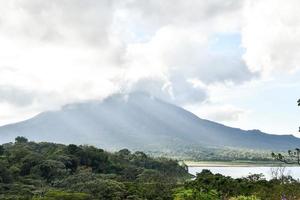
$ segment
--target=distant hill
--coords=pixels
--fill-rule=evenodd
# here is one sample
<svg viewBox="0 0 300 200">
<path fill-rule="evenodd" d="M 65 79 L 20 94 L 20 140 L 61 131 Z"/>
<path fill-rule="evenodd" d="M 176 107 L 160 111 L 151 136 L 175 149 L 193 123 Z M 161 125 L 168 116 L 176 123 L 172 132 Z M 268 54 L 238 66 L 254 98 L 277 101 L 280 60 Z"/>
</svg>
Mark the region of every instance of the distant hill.
<svg viewBox="0 0 300 200">
<path fill-rule="evenodd" d="M 25 136 L 31 140 L 40 141 L 49 141 L 63 143 L 90 144 L 100 146 L 109 150 L 115 150 L 123 148 L 168 152 L 175 152 L 179 149 L 190 148 L 222 148 L 227 147 L 253 149 L 270 150 L 279 151 L 294 148 L 300 146 L 300 139 L 290 135 L 274 135 L 263 133 L 257 130 L 246 131 L 241 129 L 228 127 L 218 123 L 202 119 L 184 109 L 143 93 L 133 93 L 126 95 L 114 95 L 109 97 L 102 101 L 95 101 L 66 105 L 61 110 L 45 112 L 25 121 L 0 127 L 0 143 L 13 141 L 16 136 Z"/>
</svg>

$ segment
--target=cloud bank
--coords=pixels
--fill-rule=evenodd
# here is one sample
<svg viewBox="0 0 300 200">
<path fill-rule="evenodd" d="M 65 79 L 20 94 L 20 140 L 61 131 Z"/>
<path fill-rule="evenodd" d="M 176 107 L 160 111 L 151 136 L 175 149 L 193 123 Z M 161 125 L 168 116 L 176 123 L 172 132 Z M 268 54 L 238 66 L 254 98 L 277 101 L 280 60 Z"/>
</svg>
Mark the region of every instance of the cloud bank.
<svg viewBox="0 0 300 200">
<path fill-rule="evenodd" d="M 144 91 L 181 106 L 202 104 L 210 101 L 210 89 L 212 85 L 239 85 L 282 71 L 292 72 L 298 69 L 299 47 L 298 13 L 296 9 L 299 3 L 295 0 L 291 1 L 288 5 L 278 0 L 248 1 L 244 0 L 240 1 L 232 0 L 192 1 L 174 0 L 170 1 L 150 0 L 55 0 L 46 2 L 37 0 L 11 0 L 0 2 L 0 107 L 7 112 L 13 112 L 15 116 L 28 116 L 41 111 L 58 107 L 64 104 L 90 99 L 100 99 L 116 92 Z M 230 106 L 230 115 L 227 119 L 236 118 L 243 112 Z M 212 115 L 224 117 L 217 111 L 222 109 L 213 108 Z M 11 116 L 0 118 L 4 122 L 17 119 Z"/>
</svg>

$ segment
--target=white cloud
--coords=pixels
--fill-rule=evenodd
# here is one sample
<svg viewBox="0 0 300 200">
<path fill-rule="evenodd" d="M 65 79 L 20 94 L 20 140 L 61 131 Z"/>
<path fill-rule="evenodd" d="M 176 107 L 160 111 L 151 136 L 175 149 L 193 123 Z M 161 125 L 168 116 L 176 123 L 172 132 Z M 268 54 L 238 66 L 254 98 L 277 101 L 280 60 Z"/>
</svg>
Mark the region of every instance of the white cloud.
<svg viewBox="0 0 300 200">
<path fill-rule="evenodd" d="M 206 103 L 201 105 L 195 106 L 196 105 L 187 106 L 186 109 L 190 110 L 202 118 L 223 123 L 229 123 L 227 122 L 237 121 L 249 111 L 243 110 L 245 109 L 238 108 L 232 105 L 226 105 L 206 104 Z"/>
<path fill-rule="evenodd" d="M 182 105 L 200 102 L 205 100 L 208 85 L 216 83 L 232 82 L 233 83 L 241 83 L 250 79 L 255 75 L 249 72 L 248 68 L 244 63 L 239 53 L 239 48 L 235 49 L 228 49 L 228 53 L 210 49 L 211 43 L 210 34 L 204 34 L 197 27 L 186 28 L 171 26 L 165 26 L 158 30 L 152 38 L 146 42 L 138 42 L 128 45 L 127 52 L 125 56 L 126 76 L 130 80 L 134 80 L 135 84 L 140 84 L 139 88 L 144 87 L 144 90 L 148 90 L 150 84 L 153 92 L 154 85 L 159 88 L 155 90 L 160 92 L 165 85 L 169 85 L 171 89 L 166 92 L 170 94 L 169 99 L 163 95 L 165 100 L 171 99 L 176 103 Z M 202 84 L 201 88 L 196 88 L 188 80 L 199 80 Z M 160 78 L 160 84 L 155 83 L 151 84 L 148 82 L 154 79 L 148 77 L 153 77 Z M 147 86 L 144 85 L 145 81 L 141 82 L 140 79 L 147 79 Z M 156 95 L 160 96 L 156 91 Z"/>
<path fill-rule="evenodd" d="M 266 76 L 274 74 L 279 74 L 283 72 L 292 72 L 300 68 L 300 19 L 300 14 L 298 9 L 300 5 L 300 2 L 296 0 L 291 0 L 287 2 L 279 0 L 256 0 L 254 1 L 248 1 L 244 11 L 244 18 L 245 20 L 242 27 L 242 43 L 246 50 L 244 57 L 248 66 L 252 71 L 259 72 Z"/>
<path fill-rule="evenodd" d="M 236 16 L 240 14 L 243 5 L 243 1 L 230 0 L 225 2 L 221 0 L 201 1 L 196 1 L 194 0 L 190 1 L 176 0 L 170 1 L 150 0 L 152 1 L 144 0 L 132 0 L 130 1 L 123 1 L 123 8 L 129 11 L 128 18 L 136 24 L 135 29 L 144 29 L 146 33 L 151 33 L 155 30 L 162 28 L 160 27 L 169 25 L 176 26 L 183 26 L 188 27 L 197 26 L 198 28 L 202 28 L 203 32 L 230 32 L 237 31 L 239 28 L 240 19 Z"/>
<path fill-rule="evenodd" d="M 165 101 L 175 104 L 182 105 L 201 102 L 207 98 L 207 90 L 205 86 L 196 85 L 192 82 L 181 77 L 171 77 L 170 81 L 167 79 L 165 80 L 157 78 L 149 78 L 141 79 L 137 82 L 133 82 L 131 86 L 128 88 L 127 92 L 146 92 Z"/>
<path fill-rule="evenodd" d="M 66 103 L 88 99 L 98 99 L 118 91 L 145 90 L 164 99 L 181 105 L 200 102 L 207 98 L 207 91 L 206 84 L 225 81 L 242 82 L 251 76 L 238 54 L 234 55 L 227 55 L 219 52 L 215 52 L 209 48 L 217 33 L 236 33 L 240 25 L 240 18 L 236 17 L 241 11 L 242 3 L 235 1 L 226 1 L 216 0 L 208 2 L 200 1 L 142 1 L 128 0 L 124 1 L 106 0 L 89 0 L 85 1 L 77 0 L 57 0 L 44 2 L 37 0 L 12 0 L 0 2 L 0 73 L 0 104 L 10 110 L 18 107 L 34 112 L 56 107 Z M 201 87 L 197 87 L 188 80 L 193 79 L 204 83 Z"/>
<path fill-rule="evenodd" d="M 14 112 L 15 115 L 1 114 L 0 120 L 15 119 L 23 113 L 34 113 L 69 103 L 89 99 L 100 99 L 119 91 L 147 91 L 168 101 L 181 105 L 199 105 L 202 101 L 209 102 L 210 106 L 206 108 L 211 117 L 223 121 L 236 119 L 244 112 L 231 106 L 222 107 L 213 100 L 214 86 L 221 85 L 226 88 L 230 85 L 242 84 L 261 74 L 268 74 L 278 69 L 292 71 L 297 69 L 299 61 L 298 26 L 297 1 L 291 1 L 291 5 L 277 1 L 264 0 L 246 4 L 244 0 L 240 1 L 232 0 L 192 1 L 174 0 L 126 0 L 122 1 L 112 0 L 55 0 L 46 2 L 37 0 L 9 0 L 11 1 L 0 1 L 0 106 L 4 112 Z M 228 36 L 241 37 L 243 46 L 246 50 L 243 61 L 242 55 L 244 50 L 237 44 L 227 47 L 221 41 L 228 40 Z M 231 94 L 224 92 L 224 96 Z M 228 116 L 225 112 L 232 113 Z"/>
<path fill-rule="evenodd" d="M 108 29 L 113 19 L 113 1 L 107 0 L 96 1 L 92 0 L 80 1 L 82 0 L 54 0 L 45 2 L 37 0 L 14 0 L 10 1 L 2 1 L 0 9 L 1 13 L 0 22 L 1 32 L 17 39 L 29 40 L 34 43 L 42 41 L 44 42 L 59 43 L 72 43 L 76 45 L 80 44 L 85 45 L 106 45 L 109 40 L 110 33 L 109 35 Z"/>
</svg>

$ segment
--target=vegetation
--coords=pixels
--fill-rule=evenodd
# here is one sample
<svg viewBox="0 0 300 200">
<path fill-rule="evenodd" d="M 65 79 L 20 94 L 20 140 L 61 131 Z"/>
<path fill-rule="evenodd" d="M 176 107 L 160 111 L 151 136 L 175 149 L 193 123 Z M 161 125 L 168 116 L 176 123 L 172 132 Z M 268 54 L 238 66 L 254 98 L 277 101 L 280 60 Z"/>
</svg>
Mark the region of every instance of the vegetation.
<svg viewBox="0 0 300 200">
<path fill-rule="evenodd" d="M 222 200 L 257 200 L 261 199 L 268 200 L 279 199 L 283 194 L 290 200 L 300 198 L 300 183 L 290 177 L 282 177 L 267 181 L 260 175 L 252 175 L 245 178 L 235 179 L 217 174 L 213 174 L 205 169 L 192 180 L 185 166 L 179 165 L 177 161 L 164 158 L 152 158 L 142 152 L 131 152 L 125 149 L 112 153 L 90 146 L 64 145 L 45 142 L 41 143 L 29 142 L 26 138 L 18 137 L 14 143 L 0 145 L 0 199 L 7 200 Z"/>
<path fill-rule="evenodd" d="M 177 161 L 164 158 L 152 158 L 141 152 L 131 153 L 127 148 L 115 153 L 111 153 L 92 146 L 60 145 L 62 144 L 28 142 L 27 138 L 21 137 L 17 137 L 14 143 L 0 145 L 0 199 L 13 200 L 13 199 L 24 200 L 107 200 L 116 200 L 163 199 L 172 199 L 173 194 L 172 190 L 182 183 L 186 179 L 191 177 L 184 166 L 180 166 Z"/>
<path fill-rule="evenodd" d="M 288 152 L 284 154 L 280 153 L 276 153 L 272 152 L 272 157 L 279 161 L 283 162 L 287 164 L 296 164 L 300 165 L 300 149 L 298 148 L 293 149 L 295 150 L 288 150 Z M 300 106 L 300 98 L 297 102 L 298 106 Z M 299 131 L 300 133 L 300 129 L 299 127 Z"/>
<path fill-rule="evenodd" d="M 300 165 L 300 149 L 298 148 L 294 149 L 296 150 L 289 150 L 287 154 L 278 153 L 276 154 L 277 153 L 272 153 L 272 157 L 279 161 L 284 162 L 286 164 L 296 164 Z"/>
<path fill-rule="evenodd" d="M 272 151 L 260 150 L 247 149 L 235 148 L 228 148 L 230 147 L 222 148 L 202 148 L 204 147 L 189 145 L 191 146 L 184 146 L 176 145 L 176 151 L 164 153 L 161 151 L 147 151 L 147 153 L 153 156 L 161 156 L 168 157 L 176 159 L 184 160 L 197 161 L 251 161 L 258 162 L 256 161 L 269 162 L 267 161 L 275 162 L 271 155 Z"/>
<path fill-rule="evenodd" d="M 284 177 L 280 179 L 275 178 L 269 181 L 264 179 L 263 175 L 259 174 L 255 174 L 244 178 L 233 179 L 233 178 L 224 176 L 220 174 L 213 174 L 208 170 L 204 170 L 198 174 L 195 180 L 185 183 L 184 187 L 177 190 L 175 194 L 175 200 L 219 200 L 223 199 L 236 200 L 277 200 L 284 196 L 290 200 L 295 200 L 300 198 L 300 183 L 295 180 L 291 177 Z"/>
</svg>

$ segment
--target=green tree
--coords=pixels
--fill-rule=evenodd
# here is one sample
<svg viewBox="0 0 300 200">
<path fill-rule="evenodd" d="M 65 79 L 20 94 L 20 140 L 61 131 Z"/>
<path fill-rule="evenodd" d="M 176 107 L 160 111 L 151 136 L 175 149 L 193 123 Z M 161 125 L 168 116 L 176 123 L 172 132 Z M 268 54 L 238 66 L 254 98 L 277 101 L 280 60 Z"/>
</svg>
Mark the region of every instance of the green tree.
<svg viewBox="0 0 300 200">
<path fill-rule="evenodd" d="M 7 200 L 66 200 L 70 199 L 79 200 L 85 199 L 94 200 L 140 200 L 144 199 L 163 200 L 172 200 L 173 190 L 177 186 L 182 177 L 187 177 L 188 172 L 175 161 L 168 159 L 150 157 L 142 152 L 137 152 L 133 154 L 128 150 L 123 150 L 115 153 L 107 152 L 102 149 L 91 146 L 66 145 L 43 142 L 39 143 L 29 142 L 25 139 L 21 137 L 16 139 L 16 143 L 8 143 L 2 146 L 6 149 L 4 153 L 0 158 L 0 199 Z"/>
<path fill-rule="evenodd" d="M 113 200 L 121 200 L 125 199 L 125 195 L 126 193 L 124 184 L 113 180 L 109 180 L 97 179 L 95 180 L 86 182 L 82 182 L 75 185 L 70 188 L 73 190 L 91 194 L 98 199 Z"/>
<path fill-rule="evenodd" d="M 214 190 L 213 190 L 206 192 L 190 189 L 186 189 L 180 188 L 182 189 L 177 190 L 174 196 L 174 200 L 220 200 L 220 197 L 218 193 Z"/>
<path fill-rule="evenodd" d="M 10 172 L 5 165 L 6 164 L 0 161 L 0 183 L 8 183 L 12 182 L 12 176 Z"/>
<path fill-rule="evenodd" d="M 40 175 L 44 178 L 49 182 L 57 178 L 61 178 L 66 175 L 67 175 L 67 171 L 65 166 L 62 162 L 54 160 L 47 160 L 45 161 L 39 165 Z"/>
<path fill-rule="evenodd" d="M 74 155 L 78 154 L 82 149 L 76 145 L 74 144 L 70 144 L 69 146 L 68 144 L 67 150 L 69 154 Z"/>
<path fill-rule="evenodd" d="M 27 143 L 28 141 L 28 139 L 27 138 L 22 136 L 19 136 L 15 138 L 15 143 Z"/>
<path fill-rule="evenodd" d="M 31 200 L 89 200 L 91 199 L 89 195 L 84 193 L 72 193 L 61 191 L 49 191 L 42 197 L 35 197 Z"/>
<path fill-rule="evenodd" d="M 5 149 L 4 149 L 3 145 L 0 145 L 0 155 L 1 157 L 4 153 Z"/>
<path fill-rule="evenodd" d="M 30 153 L 24 157 L 21 161 L 20 168 L 20 175 L 25 176 L 25 175 L 29 175 L 31 171 L 31 169 L 39 164 L 42 160 L 42 156 L 40 154 L 36 153 Z"/>
</svg>

